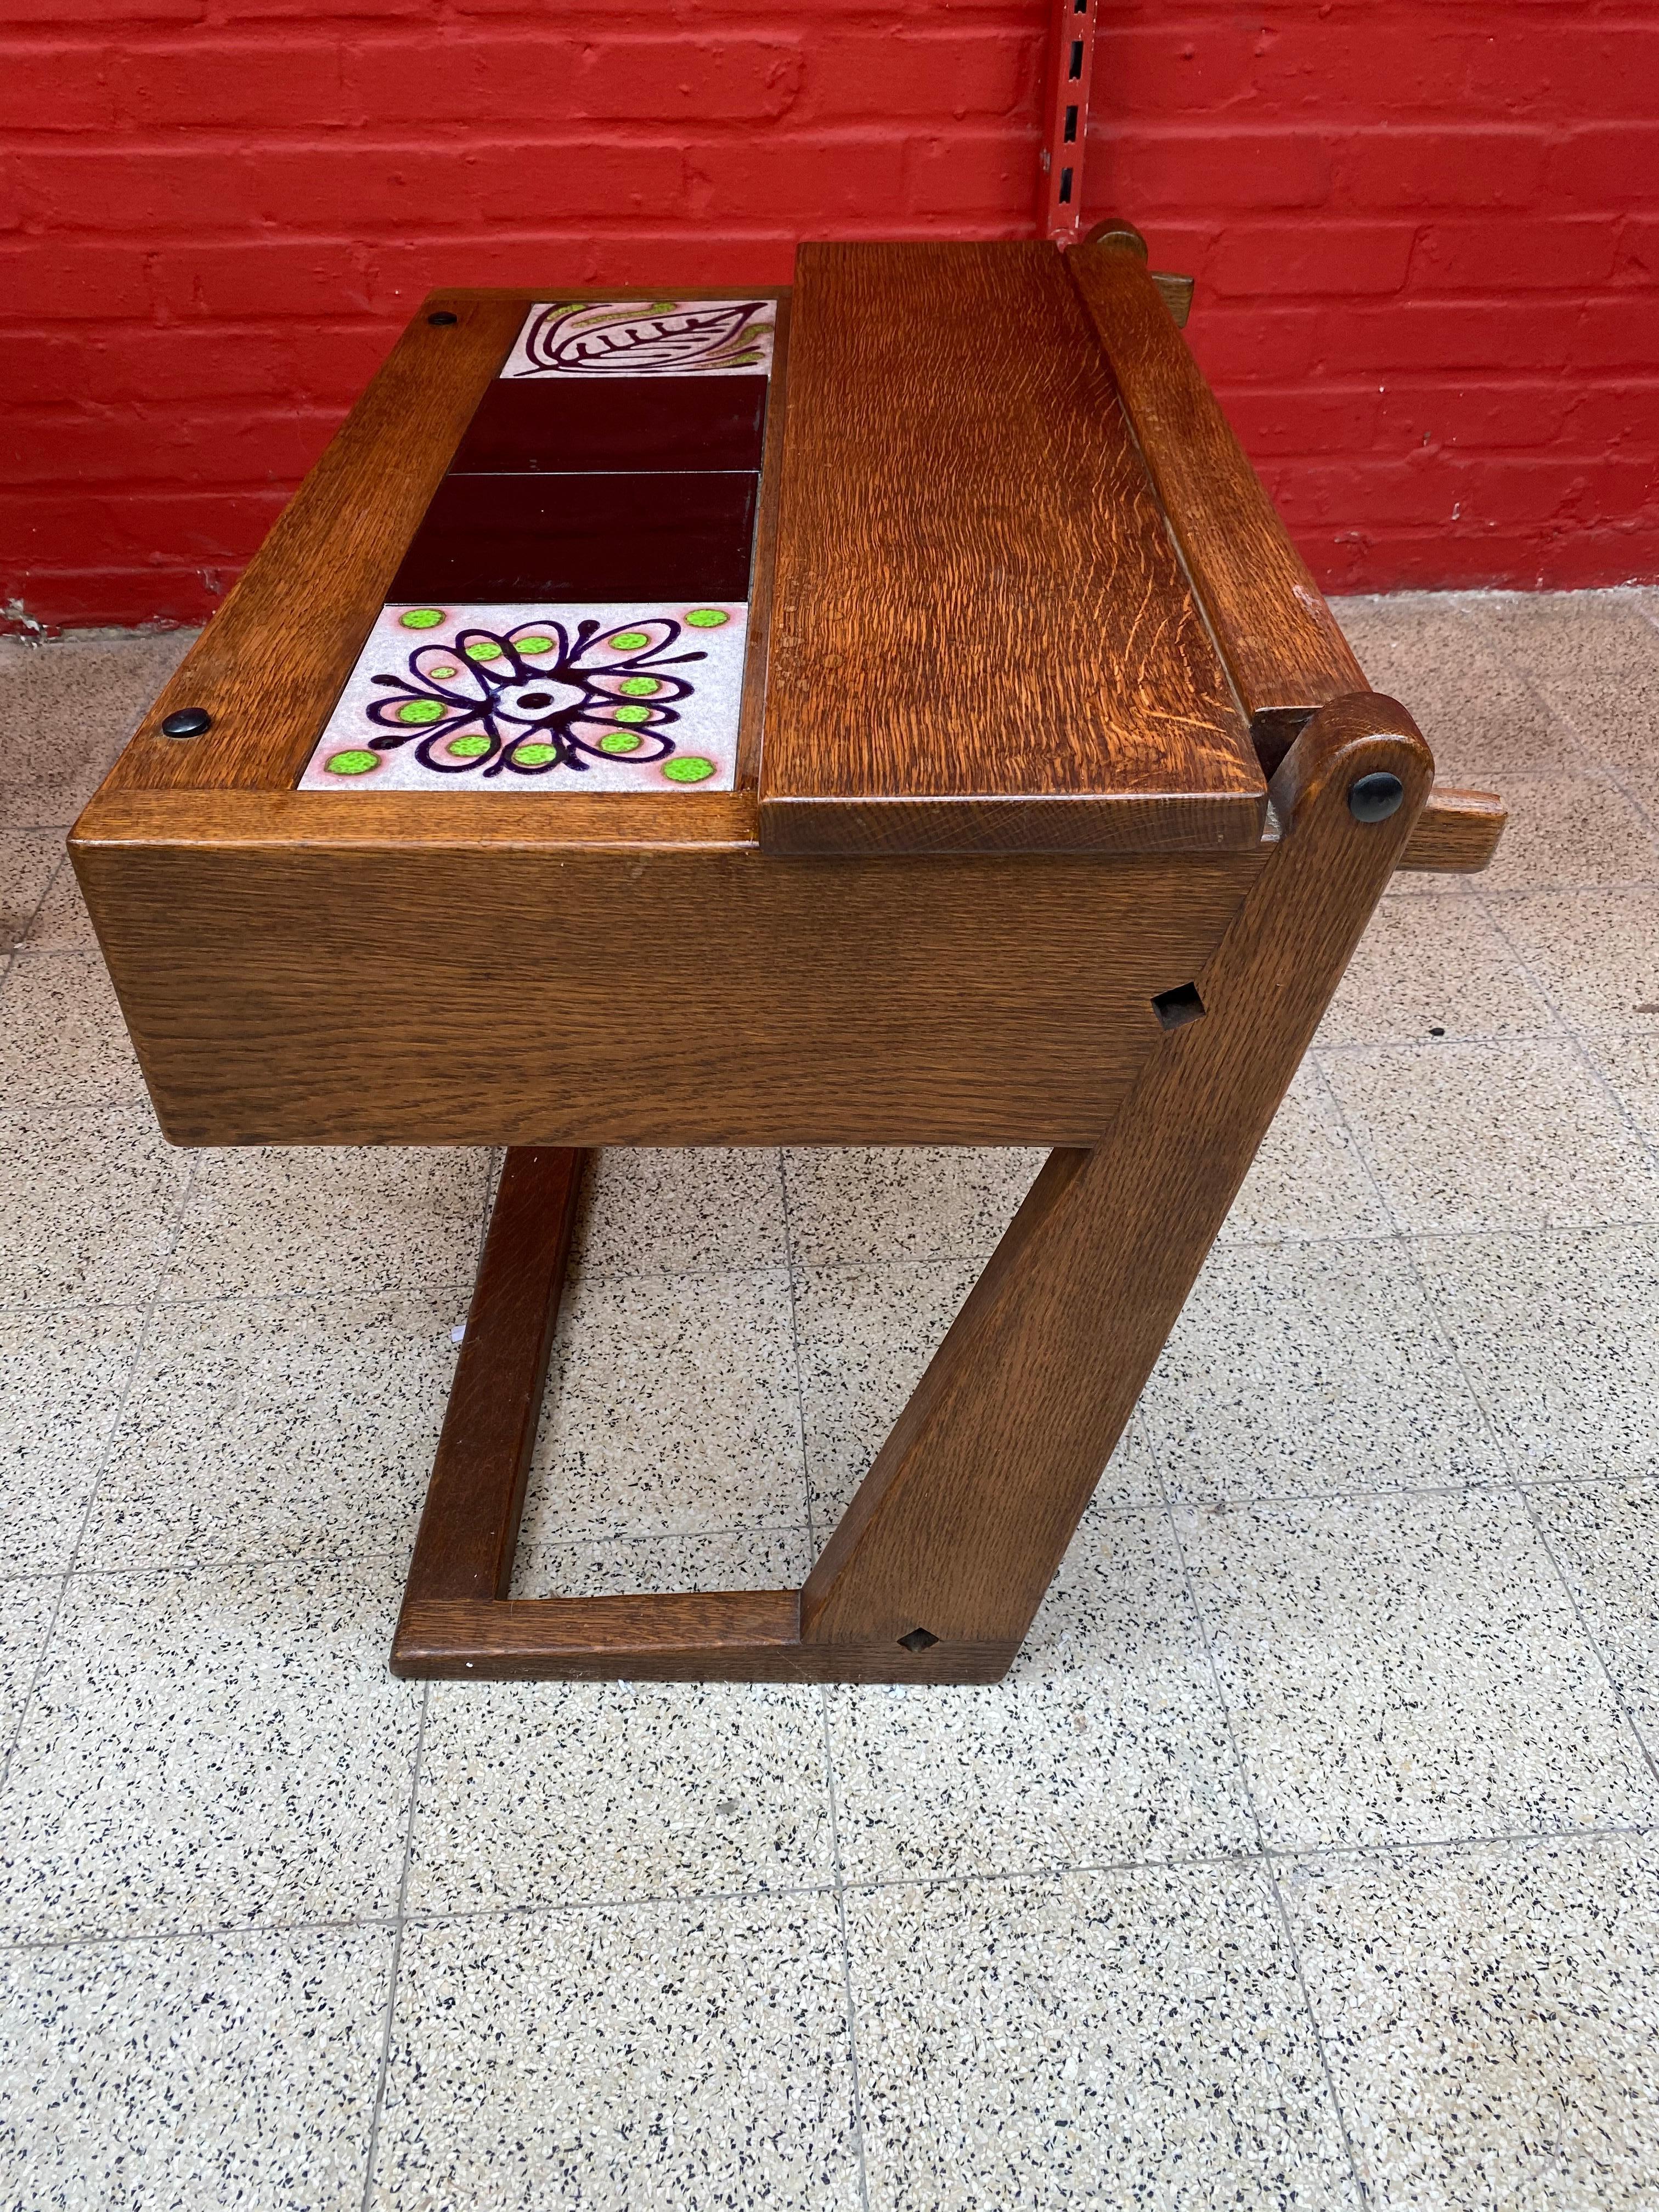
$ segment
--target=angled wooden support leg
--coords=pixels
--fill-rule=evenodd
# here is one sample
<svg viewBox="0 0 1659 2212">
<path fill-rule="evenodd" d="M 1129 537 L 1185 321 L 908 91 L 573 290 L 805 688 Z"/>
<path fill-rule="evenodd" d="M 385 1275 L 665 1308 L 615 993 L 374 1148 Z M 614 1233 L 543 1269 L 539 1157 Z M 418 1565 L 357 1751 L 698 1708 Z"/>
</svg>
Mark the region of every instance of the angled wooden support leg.
<svg viewBox="0 0 1659 2212">
<path fill-rule="evenodd" d="M 1216 951 L 1197 976 L 1154 1002 L 1165 1025 L 1107 1138 L 1097 1147 L 1052 1153 L 803 1589 L 513 1601 L 506 1594 L 584 1154 L 532 1150 L 509 1152 L 393 1652 L 393 1670 L 412 1675 L 981 1681 L 998 1679 L 1012 1660 L 1430 790 L 1433 762 L 1404 709 L 1368 693 L 1324 708 L 1298 736 L 1271 786 L 1277 839 Z"/>
<path fill-rule="evenodd" d="M 1164 1009 L 1170 1026 L 1101 1146 L 1052 1155 L 895 1427 L 802 1592 L 802 1635 L 808 1646 L 931 1635 L 941 1649 L 998 1641 L 1012 1650 L 1024 1633 L 1425 801 L 1433 776 L 1431 754 L 1403 708 L 1364 694 L 1333 702 L 1299 736 L 1271 786 L 1279 841 L 1189 998 Z"/>
</svg>

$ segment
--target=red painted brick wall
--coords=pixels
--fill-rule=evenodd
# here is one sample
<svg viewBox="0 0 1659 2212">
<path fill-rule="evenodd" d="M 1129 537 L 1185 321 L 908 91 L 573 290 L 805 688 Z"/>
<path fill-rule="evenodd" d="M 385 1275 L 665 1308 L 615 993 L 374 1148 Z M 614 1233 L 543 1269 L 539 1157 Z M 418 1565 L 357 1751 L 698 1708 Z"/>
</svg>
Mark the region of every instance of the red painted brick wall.
<svg viewBox="0 0 1659 2212">
<path fill-rule="evenodd" d="M 653 11 L 519 0 L 8 0 L 0 64 L 9 97 L 0 254 L 10 410 L 0 521 L 6 595 L 48 623 L 200 616 L 234 575 L 422 292 L 437 283 L 757 283 L 785 279 L 799 236 L 1023 235 L 1031 226 L 1047 0 L 909 0 L 902 5 L 665 0 Z M 1333 585 L 1601 583 L 1658 574 L 1659 24 L 1648 7 L 1583 0 L 1310 0 L 1255 10 L 1200 0 L 1102 0 L 1086 204 L 1129 213 L 1152 239 L 1154 261 L 1200 276 L 1191 339 L 1316 569 Z"/>
</svg>

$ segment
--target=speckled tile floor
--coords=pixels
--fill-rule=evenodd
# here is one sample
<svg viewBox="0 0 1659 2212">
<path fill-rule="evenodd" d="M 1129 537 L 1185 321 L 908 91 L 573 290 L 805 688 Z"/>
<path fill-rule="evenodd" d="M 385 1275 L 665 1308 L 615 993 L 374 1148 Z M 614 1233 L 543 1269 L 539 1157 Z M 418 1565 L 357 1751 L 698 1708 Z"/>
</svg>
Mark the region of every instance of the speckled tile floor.
<svg viewBox="0 0 1659 2212">
<path fill-rule="evenodd" d="M 384 1655 L 480 1240 L 492 1162 L 469 1152 L 175 1154 L 159 1140 L 68 868 L 61 834 L 182 647 L 178 637 L 0 646 L 8 736 L 0 804 L 0 2212 L 797 2208 L 896 2212 L 1063 2206 L 1635 2209 L 1659 2203 L 1659 592 L 1350 600 L 1340 611 L 1372 679 L 1415 708 L 1449 780 L 1498 783 L 1516 811 L 1505 851 L 1482 880 L 1404 879 L 1382 907 L 1008 1682 L 974 1691 L 396 1684 Z M 521 1589 L 763 1585 L 800 1574 L 1036 1169 L 1034 1153 L 607 1154 L 586 1218 L 526 1516 Z"/>
</svg>

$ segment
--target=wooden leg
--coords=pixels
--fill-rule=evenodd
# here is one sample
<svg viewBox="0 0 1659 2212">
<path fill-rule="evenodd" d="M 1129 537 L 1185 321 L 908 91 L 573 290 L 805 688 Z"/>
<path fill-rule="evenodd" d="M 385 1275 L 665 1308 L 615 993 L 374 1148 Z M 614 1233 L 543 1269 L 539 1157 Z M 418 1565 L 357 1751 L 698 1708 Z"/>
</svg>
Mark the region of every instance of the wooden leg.
<svg viewBox="0 0 1659 2212">
<path fill-rule="evenodd" d="M 510 1601 L 504 1595 L 582 1156 L 510 1152 L 393 1653 L 393 1670 L 409 1674 L 922 1680 L 994 1680 L 1011 1661 L 1429 792 L 1433 762 L 1408 716 L 1391 702 L 1363 694 L 1328 706 L 1303 732 L 1272 782 L 1278 842 L 1194 988 L 1161 1010 L 1169 1024 L 1107 1139 L 1094 1149 L 1053 1153 L 946 1337 L 802 1590 Z M 1393 777 L 1400 803 L 1380 817 L 1356 786 Z"/>
</svg>

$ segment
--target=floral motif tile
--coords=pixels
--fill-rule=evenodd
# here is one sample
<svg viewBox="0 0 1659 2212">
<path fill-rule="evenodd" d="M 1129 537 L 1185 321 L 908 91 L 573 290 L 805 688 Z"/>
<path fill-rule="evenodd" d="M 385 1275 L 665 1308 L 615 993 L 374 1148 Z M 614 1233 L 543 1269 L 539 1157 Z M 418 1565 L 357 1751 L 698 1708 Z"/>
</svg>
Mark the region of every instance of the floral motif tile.
<svg viewBox="0 0 1659 2212">
<path fill-rule="evenodd" d="M 383 610 L 301 779 L 300 789 L 471 790 L 497 792 L 730 790 L 733 787 L 746 631 L 746 605 L 732 602 L 642 608 L 625 604 L 389 605 Z"/>
<path fill-rule="evenodd" d="M 505 378 L 623 375 L 732 375 L 770 373 L 776 303 L 769 300 L 665 300 L 554 301 L 532 305 L 502 373 Z"/>
</svg>

